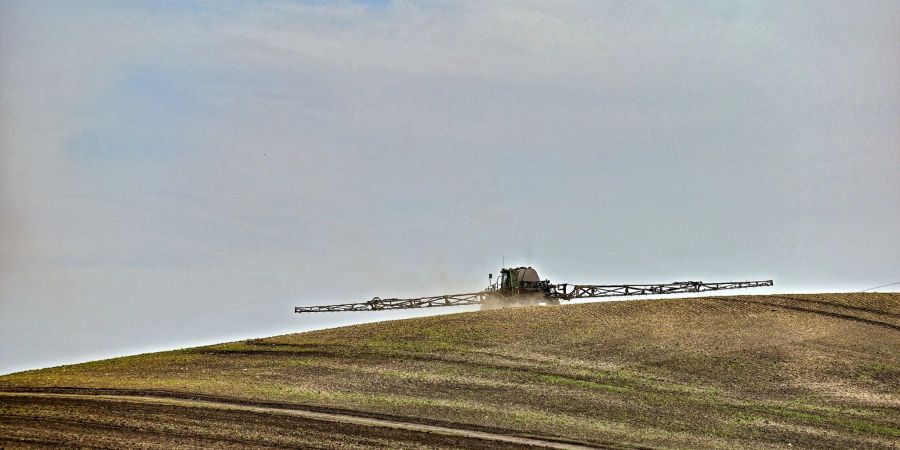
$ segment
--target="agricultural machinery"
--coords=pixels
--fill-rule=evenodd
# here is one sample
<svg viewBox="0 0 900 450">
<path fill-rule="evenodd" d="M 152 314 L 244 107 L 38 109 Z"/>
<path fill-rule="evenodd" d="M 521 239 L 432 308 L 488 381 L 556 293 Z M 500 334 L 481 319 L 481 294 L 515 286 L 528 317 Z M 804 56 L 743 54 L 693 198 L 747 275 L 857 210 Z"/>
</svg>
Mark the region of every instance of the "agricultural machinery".
<svg viewBox="0 0 900 450">
<path fill-rule="evenodd" d="M 659 284 L 583 285 L 553 284 L 548 280 L 541 280 L 535 269 L 529 267 L 503 268 L 496 280 L 489 273 L 489 286 L 484 290 L 479 292 L 403 299 L 397 298 L 382 298 L 376 297 L 366 302 L 316 306 L 295 306 L 295 313 L 354 311 L 370 311 L 470 305 L 482 305 L 482 309 L 487 309 L 533 305 L 557 305 L 562 301 L 578 299 L 625 296 L 695 293 L 702 292 L 770 286 L 774 286 L 772 280 L 703 283 L 698 281 L 688 281 Z"/>
</svg>

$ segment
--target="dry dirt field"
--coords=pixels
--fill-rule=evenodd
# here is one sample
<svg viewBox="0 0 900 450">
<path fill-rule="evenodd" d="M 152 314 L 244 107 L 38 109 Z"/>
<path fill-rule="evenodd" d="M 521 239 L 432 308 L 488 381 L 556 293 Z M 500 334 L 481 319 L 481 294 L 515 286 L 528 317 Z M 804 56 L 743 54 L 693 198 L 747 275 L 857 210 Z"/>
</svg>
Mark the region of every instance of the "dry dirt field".
<svg viewBox="0 0 900 450">
<path fill-rule="evenodd" d="M 87 447 L 284 447 L 495 448 L 541 446 L 576 449 L 578 445 L 613 448 L 900 448 L 900 294 L 820 294 L 806 295 L 740 296 L 612 302 L 485 311 L 378 323 L 121 358 L 0 376 L 0 447 L 82 446 Z"/>
</svg>

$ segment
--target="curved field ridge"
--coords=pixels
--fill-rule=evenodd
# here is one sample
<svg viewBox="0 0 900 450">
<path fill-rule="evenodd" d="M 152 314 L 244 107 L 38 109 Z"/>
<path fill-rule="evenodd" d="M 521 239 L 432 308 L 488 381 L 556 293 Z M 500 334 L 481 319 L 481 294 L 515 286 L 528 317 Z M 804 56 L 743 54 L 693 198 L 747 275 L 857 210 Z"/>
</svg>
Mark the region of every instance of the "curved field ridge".
<svg viewBox="0 0 900 450">
<path fill-rule="evenodd" d="M 344 425 L 357 425 L 365 427 L 374 427 L 461 438 L 507 444 L 565 450 L 582 450 L 594 448 L 585 446 L 512 435 L 403 421 L 329 412 L 325 412 L 286 406 L 279 407 L 250 405 L 241 403 L 155 396 L 139 396 L 119 394 L 78 394 L 21 392 L 0 392 L 0 398 L 12 400 L 22 399 L 29 400 L 41 400 L 78 401 L 98 404 L 111 403 L 118 407 L 128 408 L 136 404 L 143 406 L 173 406 L 184 408 L 186 415 L 204 416 L 208 409 L 242 413 L 255 413 L 269 416 L 274 415 L 294 417 L 313 421 Z"/>
<path fill-rule="evenodd" d="M 900 448 L 900 294 L 820 294 L 812 295 L 739 296 L 610 302 L 486 311 L 377 323 L 121 358 L 0 376 L 0 447 L 48 445 L 179 447 L 428 447 L 489 448 L 572 445 L 603 447 L 791 448 Z M 137 402 L 109 396 L 137 396 L 149 400 Z"/>
</svg>

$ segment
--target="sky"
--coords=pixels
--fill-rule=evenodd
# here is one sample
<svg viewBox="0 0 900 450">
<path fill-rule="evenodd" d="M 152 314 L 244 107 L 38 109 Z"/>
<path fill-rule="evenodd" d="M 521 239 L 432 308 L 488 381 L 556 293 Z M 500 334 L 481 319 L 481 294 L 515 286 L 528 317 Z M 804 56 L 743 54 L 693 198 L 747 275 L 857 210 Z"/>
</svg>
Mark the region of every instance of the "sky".
<svg viewBox="0 0 900 450">
<path fill-rule="evenodd" d="M 748 292 L 849 292 L 900 280 L 900 3 L 893 1 L 546 1 L 493 2 L 157 1 L 1 2 L 0 20 L 0 373 L 128 354 L 456 310 L 296 315 L 293 306 L 478 291 L 501 266 L 531 265 L 554 282 L 598 284 L 773 279 L 776 286 Z"/>
</svg>

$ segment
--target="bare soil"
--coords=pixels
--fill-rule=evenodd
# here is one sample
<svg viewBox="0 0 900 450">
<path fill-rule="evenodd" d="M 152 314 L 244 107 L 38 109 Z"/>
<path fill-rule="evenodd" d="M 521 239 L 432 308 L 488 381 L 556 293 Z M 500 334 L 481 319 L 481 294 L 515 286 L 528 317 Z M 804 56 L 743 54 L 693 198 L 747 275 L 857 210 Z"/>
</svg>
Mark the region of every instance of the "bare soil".
<svg viewBox="0 0 900 450">
<path fill-rule="evenodd" d="M 812 295 L 741 296 L 613 302 L 486 311 L 377 323 L 115 359 L 0 376 L 0 390 L 132 395 L 192 399 L 279 408 L 288 407 L 507 435 L 539 437 L 558 442 L 607 447 L 751 448 L 900 448 L 900 294 L 820 294 Z M 492 447 L 515 444 L 385 427 L 327 422 L 281 414 L 168 405 L 100 402 L 85 398 L 0 397 L 0 445 L 8 447 L 53 445 L 115 447 L 241 446 L 404 447 Z"/>
</svg>

